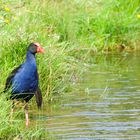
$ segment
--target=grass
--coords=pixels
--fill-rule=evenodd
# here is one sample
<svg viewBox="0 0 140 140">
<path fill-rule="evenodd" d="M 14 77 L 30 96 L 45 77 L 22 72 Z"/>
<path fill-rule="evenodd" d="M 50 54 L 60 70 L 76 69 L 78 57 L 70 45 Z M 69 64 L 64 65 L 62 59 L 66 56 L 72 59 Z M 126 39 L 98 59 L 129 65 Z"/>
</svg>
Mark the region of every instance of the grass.
<svg viewBox="0 0 140 140">
<path fill-rule="evenodd" d="M 0 40 L 0 72 L 2 75 L 0 79 L 0 91 L 3 90 L 6 77 L 11 71 L 15 67 L 24 61 L 27 46 L 31 41 L 40 42 L 46 50 L 46 54 L 37 56 L 37 60 L 40 79 L 40 83 L 44 99 L 51 100 L 54 94 L 68 92 L 71 88 L 71 84 L 72 77 L 82 72 L 85 63 L 89 62 L 93 58 L 95 53 L 115 51 L 122 50 L 134 50 L 139 49 L 140 21 L 139 17 L 140 11 L 140 4 L 139 0 L 131 1 L 133 0 L 102 0 L 98 1 L 94 0 L 51 0 L 41 1 L 33 0 L 35 1 L 25 0 L 20 2 L 17 0 L 13 1 L 7 0 L 3 2 L 0 0 L 0 29 L 1 33 Z M 38 128 L 31 128 L 27 130 L 24 127 L 22 120 L 15 118 L 14 125 L 8 121 L 9 119 L 10 105 L 9 101 L 4 102 L 1 94 L 0 104 L 2 109 L 0 111 L 1 115 L 0 124 L 0 138 L 4 139 L 19 137 L 29 139 L 29 135 L 33 135 L 33 139 L 46 135 L 47 132 L 43 132 Z"/>
<path fill-rule="evenodd" d="M 11 106 L 11 100 L 7 101 L 6 97 L 8 96 L 4 95 L 1 95 L 0 102 L 0 109 L 1 107 L 0 114 L 0 139 L 11 140 L 11 139 L 18 140 L 22 139 L 23 140 L 29 139 L 36 140 L 44 138 L 52 139 L 54 139 L 48 136 L 48 132 L 44 129 L 39 127 L 40 126 L 31 126 L 28 128 L 27 129 L 23 122 L 26 120 L 23 117 L 23 109 L 20 108 L 20 110 L 16 110 L 12 116 L 12 118 L 10 118 Z"/>
</svg>

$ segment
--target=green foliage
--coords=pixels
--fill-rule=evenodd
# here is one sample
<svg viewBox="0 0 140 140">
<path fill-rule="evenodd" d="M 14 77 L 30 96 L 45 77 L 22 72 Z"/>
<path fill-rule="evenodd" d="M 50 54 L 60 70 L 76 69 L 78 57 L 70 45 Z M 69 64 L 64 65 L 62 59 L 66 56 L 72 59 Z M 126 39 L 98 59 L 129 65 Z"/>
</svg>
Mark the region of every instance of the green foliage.
<svg viewBox="0 0 140 140">
<path fill-rule="evenodd" d="M 16 17 L 14 13 L 13 9 L 11 9 L 10 5 L 10 1 L 4 1 L 0 0 L 0 27 L 5 26 L 3 25 L 8 24 L 12 21 L 16 19 Z"/>
<path fill-rule="evenodd" d="M 25 127 L 22 119 L 19 119 L 20 116 L 18 116 L 23 114 L 23 110 L 21 111 L 15 111 L 13 115 L 12 116 L 10 115 L 11 109 L 11 101 L 9 100 L 7 100 L 7 95 L 1 94 L 0 103 L 0 109 L 1 107 L 0 114 L 0 139 L 10 140 L 13 139 L 20 139 L 24 140 L 29 139 L 37 140 L 39 139 L 46 138 L 48 137 L 48 133 L 47 131 L 36 126 L 37 127 L 30 126 L 27 130 Z"/>
<path fill-rule="evenodd" d="M 94 0 L 47 0 L 37 1 L 25 0 L 21 1 L 17 0 L 12 1 L 8 0 L 4 1 L 0 0 L 0 26 L 1 30 L 0 43 L 0 74 L 2 75 L 0 78 L 0 91 L 3 90 L 6 78 L 13 68 L 17 66 L 24 61 L 27 45 L 32 42 L 39 42 L 46 50 L 46 54 L 37 56 L 37 61 L 40 78 L 40 83 L 44 99 L 51 98 L 54 93 L 62 93 L 70 90 L 70 83 L 72 76 L 82 71 L 83 63 L 93 58 L 94 52 L 108 50 L 115 50 L 118 45 L 123 45 L 127 48 L 135 48 L 137 43 L 139 43 L 140 28 L 140 4 L 139 0 L 102 0 L 98 1 Z M 0 114 L 1 114 L 0 125 L 0 138 L 12 138 L 16 137 L 18 138 L 26 136 L 27 140 L 32 134 L 35 140 L 41 135 L 45 136 L 43 132 L 40 133 L 40 129 L 36 128 L 28 131 L 24 129 L 22 120 L 16 118 L 13 126 L 8 120 L 10 110 L 9 106 L 10 102 L 3 102 L 2 96 L 0 102 L 1 109 Z M 22 127 L 18 127 L 20 123 Z"/>
</svg>

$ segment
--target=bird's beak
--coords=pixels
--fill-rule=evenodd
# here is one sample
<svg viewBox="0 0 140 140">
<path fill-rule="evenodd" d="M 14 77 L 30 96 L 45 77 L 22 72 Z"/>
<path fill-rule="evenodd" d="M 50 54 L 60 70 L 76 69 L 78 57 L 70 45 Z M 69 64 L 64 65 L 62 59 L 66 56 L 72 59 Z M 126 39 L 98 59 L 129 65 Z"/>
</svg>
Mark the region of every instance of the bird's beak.
<svg viewBox="0 0 140 140">
<path fill-rule="evenodd" d="M 37 49 L 37 53 L 45 53 L 45 50 L 40 46 L 38 46 Z"/>
</svg>

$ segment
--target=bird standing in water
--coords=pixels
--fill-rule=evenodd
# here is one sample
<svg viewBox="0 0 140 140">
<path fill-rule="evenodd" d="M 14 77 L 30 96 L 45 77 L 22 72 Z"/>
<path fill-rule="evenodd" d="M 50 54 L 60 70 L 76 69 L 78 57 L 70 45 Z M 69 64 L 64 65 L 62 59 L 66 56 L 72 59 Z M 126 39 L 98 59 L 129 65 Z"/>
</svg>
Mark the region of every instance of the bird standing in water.
<svg viewBox="0 0 140 140">
<path fill-rule="evenodd" d="M 25 101 L 26 103 L 24 109 L 25 109 L 26 125 L 27 126 L 29 125 L 28 108 L 28 101 L 35 95 L 38 108 L 40 108 L 42 103 L 42 96 L 41 91 L 39 87 L 39 81 L 37 69 L 35 54 L 38 53 L 44 53 L 44 49 L 41 47 L 39 43 L 31 43 L 28 48 L 26 55 L 26 61 L 22 64 L 20 65 L 11 72 L 6 81 L 4 92 L 7 92 L 10 87 L 12 88 L 10 99 L 14 100 L 14 99 L 18 100 L 21 99 Z M 14 105 L 14 102 L 13 103 Z"/>
</svg>

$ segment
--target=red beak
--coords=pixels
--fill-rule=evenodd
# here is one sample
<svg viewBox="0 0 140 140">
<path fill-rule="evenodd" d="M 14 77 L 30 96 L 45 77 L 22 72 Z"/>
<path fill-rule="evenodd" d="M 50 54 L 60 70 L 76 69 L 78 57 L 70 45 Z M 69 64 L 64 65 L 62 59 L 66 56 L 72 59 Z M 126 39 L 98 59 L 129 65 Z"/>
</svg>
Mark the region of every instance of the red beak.
<svg viewBox="0 0 140 140">
<path fill-rule="evenodd" d="M 45 50 L 40 46 L 38 46 L 37 49 L 37 53 L 45 53 Z"/>
<path fill-rule="evenodd" d="M 41 47 L 39 43 L 34 43 L 37 47 L 37 53 L 45 53 L 45 50 Z"/>
</svg>

